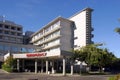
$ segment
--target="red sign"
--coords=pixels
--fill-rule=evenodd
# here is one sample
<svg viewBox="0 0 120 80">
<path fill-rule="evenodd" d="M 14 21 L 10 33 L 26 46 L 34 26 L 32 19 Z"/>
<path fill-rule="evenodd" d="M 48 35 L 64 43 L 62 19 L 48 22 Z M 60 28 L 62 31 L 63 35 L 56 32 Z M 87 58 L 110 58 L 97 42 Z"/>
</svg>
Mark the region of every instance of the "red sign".
<svg viewBox="0 0 120 80">
<path fill-rule="evenodd" d="M 46 56 L 47 53 L 29 53 L 25 55 L 28 57 L 39 57 Z"/>
</svg>

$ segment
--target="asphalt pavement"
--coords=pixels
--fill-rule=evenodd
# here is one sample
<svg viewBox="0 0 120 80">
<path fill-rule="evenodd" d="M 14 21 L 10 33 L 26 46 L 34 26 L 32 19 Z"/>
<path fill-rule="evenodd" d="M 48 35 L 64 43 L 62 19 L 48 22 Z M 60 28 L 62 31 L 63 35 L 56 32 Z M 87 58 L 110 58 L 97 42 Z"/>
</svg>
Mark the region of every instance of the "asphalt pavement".
<svg viewBox="0 0 120 80">
<path fill-rule="evenodd" d="M 69 75 L 63 76 L 60 74 L 48 74 L 50 75 L 45 74 L 37 73 L 39 74 L 29 73 L 7 73 L 3 70 L 0 69 L 0 80 L 108 80 L 108 77 L 111 75 L 89 75 L 85 76 L 75 75 Z"/>
</svg>

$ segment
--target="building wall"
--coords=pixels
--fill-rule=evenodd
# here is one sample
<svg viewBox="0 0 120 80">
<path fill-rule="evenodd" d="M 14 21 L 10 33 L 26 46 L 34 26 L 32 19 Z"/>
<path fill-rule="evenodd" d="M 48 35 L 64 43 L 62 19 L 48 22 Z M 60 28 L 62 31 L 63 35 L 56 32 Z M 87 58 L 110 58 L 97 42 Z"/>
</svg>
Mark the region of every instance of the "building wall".
<svg viewBox="0 0 120 80">
<path fill-rule="evenodd" d="M 75 24 L 75 28 L 77 29 L 74 30 L 74 34 L 75 40 L 74 41 L 74 45 L 78 47 L 81 46 L 85 46 L 86 44 L 86 11 L 82 12 L 79 14 L 69 19 L 72 20 L 73 20 Z"/>
<path fill-rule="evenodd" d="M 72 22 L 66 19 L 59 17 L 57 18 L 53 21 L 47 25 L 45 26 L 40 30 L 34 34 L 33 34 L 31 43 L 33 43 L 35 45 L 39 46 L 37 51 L 43 52 L 47 52 L 48 54 L 46 55 L 51 56 L 60 56 L 61 54 L 61 50 L 66 51 L 71 51 L 73 47 L 73 43 L 72 42 L 73 38 L 72 34 L 74 34 L 70 31 L 74 31 L 72 29 Z M 38 35 L 43 34 L 40 36 Z"/>
<path fill-rule="evenodd" d="M 0 21 L 0 42 L 13 43 L 22 44 L 23 42 L 23 38 L 22 34 L 23 30 L 21 25 L 16 24 L 13 22 L 5 20 L 4 22 L 2 21 Z"/>
<path fill-rule="evenodd" d="M 61 26 L 60 33 L 61 36 L 60 39 L 61 48 L 60 46 L 61 50 L 66 51 L 71 51 L 73 49 L 74 41 L 73 42 L 74 38 L 74 30 L 72 24 L 73 26 L 73 23 L 69 21 L 62 20 L 60 26 Z"/>
</svg>

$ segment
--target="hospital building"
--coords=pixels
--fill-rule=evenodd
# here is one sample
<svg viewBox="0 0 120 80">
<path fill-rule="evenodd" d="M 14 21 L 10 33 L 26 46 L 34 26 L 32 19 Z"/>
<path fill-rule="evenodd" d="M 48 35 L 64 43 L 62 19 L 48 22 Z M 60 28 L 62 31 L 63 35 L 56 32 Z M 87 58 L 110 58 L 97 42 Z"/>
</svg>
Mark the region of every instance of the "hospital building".
<svg viewBox="0 0 120 80">
<path fill-rule="evenodd" d="M 74 72 L 74 68 L 72 71 L 71 66 L 70 57 L 73 55 L 72 50 L 79 49 L 82 47 L 93 43 L 92 39 L 94 35 L 92 33 L 93 30 L 91 18 L 93 9 L 89 8 L 86 8 L 82 10 L 68 18 L 64 18 L 60 16 L 54 19 L 50 22 L 37 31 L 33 33 L 32 32 L 28 35 L 21 35 L 23 34 L 23 28 L 21 25 L 17 25 L 14 23 L 7 22 L 3 21 L 0 23 L 0 47 L 1 51 L 0 53 L 6 53 L 6 51 L 10 51 L 8 52 L 14 56 L 12 57 L 17 59 L 17 67 L 18 71 L 22 70 L 23 71 L 29 71 L 37 73 L 39 72 L 43 73 L 44 71 L 47 75 L 49 72 L 54 73 L 60 72 L 64 75 L 67 73 L 65 72 L 69 72 L 73 73 Z M 25 33 L 27 34 L 29 32 Z M 29 43 L 24 43 L 27 42 Z"/>
</svg>

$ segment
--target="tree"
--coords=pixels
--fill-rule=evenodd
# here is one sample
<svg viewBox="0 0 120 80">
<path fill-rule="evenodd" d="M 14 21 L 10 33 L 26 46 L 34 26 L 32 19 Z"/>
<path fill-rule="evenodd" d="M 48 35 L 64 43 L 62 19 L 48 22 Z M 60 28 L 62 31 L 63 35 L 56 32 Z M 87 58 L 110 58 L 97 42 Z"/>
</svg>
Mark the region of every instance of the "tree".
<svg viewBox="0 0 120 80">
<path fill-rule="evenodd" d="M 119 34 L 120 34 L 120 27 L 117 27 L 113 30 L 116 32 Z M 117 20 L 120 22 L 120 19 Z"/>
<path fill-rule="evenodd" d="M 74 52 L 74 59 L 79 59 L 81 61 L 85 61 L 91 68 L 91 66 L 95 66 L 99 67 L 99 71 L 101 72 L 103 67 L 107 66 L 105 65 L 110 65 L 113 61 L 115 57 L 116 56 L 112 56 L 114 55 L 110 52 L 105 48 L 105 49 L 100 48 L 98 47 L 102 45 L 100 44 L 90 44 L 92 45 L 87 45 L 87 46 L 80 48 L 82 49 L 76 50 Z"/>
<path fill-rule="evenodd" d="M 16 63 L 16 59 L 12 59 L 14 58 L 11 56 L 9 56 L 6 60 L 2 66 L 2 70 L 3 69 L 9 72 L 12 72 L 14 67 L 17 65 L 15 65 Z"/>
<path fill-rule="evenodd" d="M 115 27 L 115 32 L 118 32 L 116 33 L 120 34 L 120 28 L 118 26 L 116 29 Z"/>
</svg>

